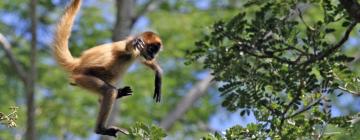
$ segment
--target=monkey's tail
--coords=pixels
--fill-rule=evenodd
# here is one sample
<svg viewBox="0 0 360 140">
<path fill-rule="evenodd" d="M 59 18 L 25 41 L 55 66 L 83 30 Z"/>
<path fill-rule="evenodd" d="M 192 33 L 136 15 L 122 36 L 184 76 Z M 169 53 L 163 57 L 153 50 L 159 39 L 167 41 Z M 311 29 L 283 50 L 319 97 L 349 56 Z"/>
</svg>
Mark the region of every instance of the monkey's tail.
<svg viewBox="0 0 360 140">
<path fill-rule="evenodd" d="M 56 30 L 54 36 L 53 48 L 53 52 L 55 56 L 55 58 L 59 65 L 60 65 L 67 71 L 71 71 L 75 68 L 78 63 L 78 59 L 73 57 L 70 52 L 68 46 L 68 41 L 71 34 L 71 32 L 75 17 L 79 10 L 81 5 L 81 0 L 72 0 L 71 4 L 66 8 L 64 14 L 60 19 L 57 25 Z"/>
</svg>

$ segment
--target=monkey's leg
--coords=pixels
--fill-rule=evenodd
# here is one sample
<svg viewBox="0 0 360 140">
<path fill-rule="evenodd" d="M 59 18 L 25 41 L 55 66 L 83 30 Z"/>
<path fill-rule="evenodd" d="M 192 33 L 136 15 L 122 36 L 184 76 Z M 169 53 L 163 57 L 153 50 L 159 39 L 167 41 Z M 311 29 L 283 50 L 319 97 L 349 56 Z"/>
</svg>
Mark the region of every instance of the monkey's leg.
<svg viewBox="0 0 360 140">
<path fill-rule="evenodd" d="M 95 131 L 97 134 L 113 136 L 116 137 L 116 133 L 119 131 L 125 134 L 129 133 L 125 130 L 114 126 L 106 127 L 106 122 L 109 116 L 112 109 L 112 107 L 115 101 L 118 94 L 118 92 L 116 88 L 108 84 L 100 79 L 93 76 L 83 75 L 76 75 L 72 77 L 76 83 L 77 84 L 82 87 L 96 92 L 101 94 L 101 100 L 99 112 L 96 123 L 96 127 Z"/>
<path fill-rule="evenodd" d="M 76 86 L 79 85 L 84 88 L 95 92 L 96 93 L 101 93 L 107 92 L 103 90 L 105 90 L 112 87 L 112 88 L 116 88 L 110 84 L 107 83 L 96 77 L 87 75 L 79 75 L 81 74 L 72 76 L 73 80 L 74 78 L 74 83 L 70 83 L 70 85 Z M 132 91 L 130 87 L 128 86 L 123 87 L 125 88 L 121 88 L 117 89 L 118 95 L 117 94 L 117 99 L 122 97 L 131 95 Z M 100 96 L 99 102 L 101 101 L 101 97 Z"/>
<path fill-rule="evenodd" d="M 132 91 L 130 87 L 128 86 L 127 86 L 123 88 L 119 88 L 118 91 L 116 99 L 119 99 L 125 96 L 129 96 L 132 95 Z M 98 101 L 100 104 L 102 100 L 102 96 L 100 96 L 98 100 Z"/>
<path fill-rule="evenodd" d="M 79 74 L 80 75 L 73 75 L 72 77 L 76 85 L 81 87 L 92 91 L 96 93 L 101 95 L 101 96 L 105 94 L 108 90 L 111 90 L 115 89 L 112 85 L 108 84 L 102 80 L 96 77 L 87 75 L 83 75 Z"/>
<path fill-rule="evenodd" d="M 116 137 L 116 133 L 119 131 L 125 134 L 129 134 L 128 133 L 126 130 L 113 126 L 106 127 L 106 123 L 112 109 L 114 103 L 118 94 L 116 89 L 114 89 L 107 92 L 102 96 L 102 100 L 100 104 L 100 108 L 98 116 L 96 123 L 96 128 L 95 132 L 98 134 L 105 135 L 113 136 Z"/>
</svg>

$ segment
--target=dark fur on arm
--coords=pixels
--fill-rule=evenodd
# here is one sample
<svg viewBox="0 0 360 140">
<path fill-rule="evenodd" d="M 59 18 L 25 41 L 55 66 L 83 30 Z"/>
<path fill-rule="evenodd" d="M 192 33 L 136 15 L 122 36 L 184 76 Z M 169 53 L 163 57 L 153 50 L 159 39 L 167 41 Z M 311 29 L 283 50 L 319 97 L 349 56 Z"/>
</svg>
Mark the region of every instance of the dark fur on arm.
<svg viewBox="0 0 360 140">
<path fill-rule="evenodd" d="M 156 102 L 160 102 L 161 98 L 161 94 L 162 80 L 162 73 L 163 73 L 161 68 L 157 62 L 155 61 L 157 60 L 154 60 L 150 61 L 143 61 L 142 63 L 147 66 L 151 68 L 151 69 L 155 71 L 155 86 L 153 98 Z"/>
<path fill-rule="evenodd" d="M 160 102 L 161 98 L 161 94 L 162 80 L 162 72 L 161 68 L 158 68 L 155 72 L 155 86 L 154 95 L 153 97 L 156 102 Z"/>
</svg>

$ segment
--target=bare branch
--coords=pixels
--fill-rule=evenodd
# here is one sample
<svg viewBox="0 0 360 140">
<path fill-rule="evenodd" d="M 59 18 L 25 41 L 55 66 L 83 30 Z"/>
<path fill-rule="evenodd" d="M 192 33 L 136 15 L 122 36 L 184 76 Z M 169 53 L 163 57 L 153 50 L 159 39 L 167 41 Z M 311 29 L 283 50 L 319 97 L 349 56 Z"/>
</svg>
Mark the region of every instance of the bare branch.
<svg viewBox="0 0 360 140">
<path fill-rule="evenodd" d="M 344 87 L 338 87 L 339 89 L 351 94 L 355 96 L 360 96 L 360 93 L 352 90 L 347 89 Z"/>
<path fill-rule="evenodd" d="M 165 130 L 169 130 L 175 122 L 176 121 L 182 116 L 183 116 L 186 111 L 190 108 L 195 101 L 196 101 L 202 96 L 206 94 L 206 91 L 211 84 L 211 82 L 213 78 L 213 76 L 209 75 L 203 80 L 198 82 L 181 100 L 173 110 L 173 111 L 168 114 L 160 123 L 160 127 L 164 128 Z"/>
<path fill-rule="evenodd" d="M 360 113 L 356 113 L 358 114 L 353 115 L 351 120 L 347 121 L 349 122 L 353 125 L 359 122 L 360 120 L 360 116 L 359 118 L 360 114 Z"/>
<path fill-rule="evenodd" d="M 0 43 L 3 45 L 0 45 L 0 46 L 5 52 L 6 56 L 9 60 L 12 66 L 15 70 L 20 78 L 25 84 L 27 80 L 26 74 L 23 68 L 15 57 L 11 49 L 11 46 L 9 42 L 5 37 L 4 35 L 0 33 Z"/>
</svg>

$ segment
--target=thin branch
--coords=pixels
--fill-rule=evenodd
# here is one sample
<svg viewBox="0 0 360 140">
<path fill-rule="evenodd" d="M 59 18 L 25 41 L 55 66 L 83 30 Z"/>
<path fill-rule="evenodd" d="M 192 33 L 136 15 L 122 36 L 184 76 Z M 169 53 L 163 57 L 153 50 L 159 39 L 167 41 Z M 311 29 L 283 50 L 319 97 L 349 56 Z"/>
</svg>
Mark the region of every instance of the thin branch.
<svg viewBox="0 0 360 140">
<path fill-rule="evenodd" d="M 0 33 L 0 43 L 3 45 L 0 45 L 0 46 L 5 52 L 6 56 L 9 60 L 12 66 L 15 70 L 20 78 L 25 84 L 27 80 L 27 78 L 26 73 L 23 68 L 18 61 L 19 60 L 16 60 L 15 56 L 12 51 L 11 48 L 11 46 L 9 42 L 4 36 L 4 35 Z"/>
<path fill-rule="evenodd" d="M 272 115 L 277 115 L 275 114 L 279 111 L 277 110 L 272 108 L 266 104 L 262 103 L 259 105 L 261 105 L 267 109 L 267 110 L 271 112 Z"/>
<path fill-rule="evenodd" d="M 316 55 L 312 57 L 308 60 L 303 63 L 301 64 L 305 66 L 306 66 L 318 60 L 321 60 L 326 57 L 332 54 L 337 50 L 347 41 L 349 37 L 351 32 L 357 24 L 357 22 L 353 21 L 347 29 L 342 39 L 336 44 L 330 48 L 324 51 L 318 55 Z"/>
<path fill-rule="evenodd" d="M 298 90 L 298 91 L 294 97 L 293 98 L 288 105 L 285 106 L 285 110 L 283 111 L 281 115 L 279 132 L 280 136 L 282 135 L 282 132 L 283 124 L 287 118 L 286 119 L 286 115 L 288 114 L 288 112 L 295 102 L 299 100 L 301 95 L 302 95 L 302 93 L 301 88 L 302 90 L 305 85 L 303 84 L 305 84 L 303 80 L 301 80 Z"/>
<path fill-rule="evenodd" d="M 304 112 L 309 110 L 310 109 L 314 106 L 320 103 L 320 102 L 322 98 L 322 97 L 314 101 L 307 106 L 302 108 L 302 109 L 297 110 L 297 111 L 290 115 L 285 117 L 285 119 L 289 119 L 298 115 Z"/>
<path fill-rule="evenodd" d="M 309 29 L 313 31 L 315 30 L 315 28 L 307 24 L 303 18 L 303 16 L 302 12 L 298 7 L 297 11 L 298 9 L 299 16 L 303 24 Z"/>
<path fill-rule="evenodd" d="M 339 89 L 349 93 L 355 96 L 360 96 L 360 93 L 358 92 L 347 89 L 344 87 L 338 87 Z"/>
<path fill-rule="evenodd" d="M 320 133 L 317 138 L 317 140 L 321 140 L 323 137 L 325 133 L 325 131 L 327 127 L 328 123 L 327 122 L 323 125 L 322 126 L 320 132 Z"/>
<path fill-rule="evenodd" d="M 148 12 L 152 11 L 156 9 L 157 9 L 158 5 L 164 0 L 148 0 L 148 2 L 144 4 L 144 5 L 136 14 L 133 18 L 132 21 L 132 25 L 142 16 Z"/>
<path fill-rule="evenodd" d="M 360 113 L 356 113 L 358 114 L 353 115 L 351 120 L 347 121 L 349 122 L 353 125 L 359 122 L 360 120 L 360 116 L 359 118 Z"/>
<path fill-rule="evenodd" d="M 261 59 L 264 59 L 268 58 L 276 60 L 282 63 L 285 63 L 290 65 L 294 65 L 297 63 L 292 61 L 290 60 L 285 59 L 287 58 L 276 57 L 275 55 L 271 54 L 259 55 L 254 52 L 254 49 L 253 49 L 249 51 L 246 49 L 241 49 L 241 47 L 239 47 L 241 52 L 242 51 L 243 51 L 248 54 Z"/>
<path fill-rule="evenodd" d="M 353 125 L 359 122 L 360 121 L 360 117 L 357 117 L 348 121 Z"/>
</svg>

